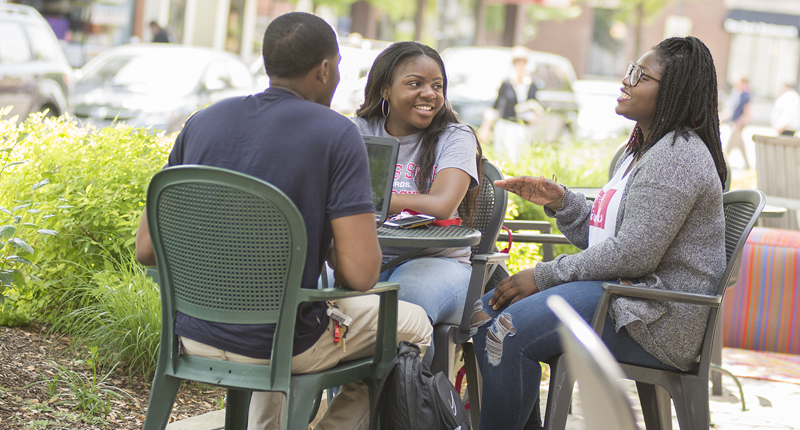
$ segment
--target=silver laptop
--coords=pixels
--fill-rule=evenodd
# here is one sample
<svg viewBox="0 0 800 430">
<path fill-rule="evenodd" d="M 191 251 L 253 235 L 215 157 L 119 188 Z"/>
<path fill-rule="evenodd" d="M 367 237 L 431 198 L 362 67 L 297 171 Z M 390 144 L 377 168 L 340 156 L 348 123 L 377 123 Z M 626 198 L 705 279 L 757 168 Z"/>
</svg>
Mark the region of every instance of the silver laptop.
<svg viewBox="0 0 800 430">
<path fill-rule="evenodd" d="M 370 174 L 371 190 L 375 211 L 375 218 L 377 226 L 381 224 L 388 218 L 389 207 L 399 146 L 398 140 L 394 138 L 363 135 L 368 155 Z"/>
</svg>

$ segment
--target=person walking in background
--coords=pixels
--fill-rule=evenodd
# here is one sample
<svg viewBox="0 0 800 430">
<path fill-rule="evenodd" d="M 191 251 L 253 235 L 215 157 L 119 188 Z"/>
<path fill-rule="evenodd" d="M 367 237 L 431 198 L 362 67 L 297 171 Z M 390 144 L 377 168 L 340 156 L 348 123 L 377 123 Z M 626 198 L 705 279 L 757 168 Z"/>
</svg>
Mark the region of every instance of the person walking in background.
<svg viewBox="0 0 800 430">
<path fill-rule="evenodd" d="M 735 84 L 730 97 L 731 102 L 729 112 L 729 116 L 722 121 L 732 123 L 732 131 L 725 151 L 730 155 L 733 149 L 738 149 L 741 153 L 744 161 L 745 169 L 750 169 L 750 165 L 742 136 L 743 127 L 748 124 L 751 115 L 749 80 L 743 77 Z"/>
<path fill-rule="evenodd" d="M 776 100 L 771 113 L 771 125 L 779 135 L 792 137 L 800 128 L 800 95 L 791 84 L 785 82 L 782 86 L 782 93 Z"/>
<path fill-rule="evenodd" d="M 154 19 L 149 24 L 153 36 L 152 43 L 169 43 L 171 42 L 168 34 L 166 30 L 159 25 Z"/>
<path fill-rule="evenodd" d="M 517 154 L 517 145 L 528 143 L 533 136 L 531 125 L 544 111 L 536 100 L 537 85 L 527 67 L 530 51 L 522 45 L 512 48 L 512 60 L 513 70 L 509 78 L 503 81 L 498 90 L 498 94 L 492 108 L 487 110 L 477 134 L 481 141 L 488 142 L 493 136 L 495 148 L 501 148 L 508 157 L 512 158 Z"/>
</svg>

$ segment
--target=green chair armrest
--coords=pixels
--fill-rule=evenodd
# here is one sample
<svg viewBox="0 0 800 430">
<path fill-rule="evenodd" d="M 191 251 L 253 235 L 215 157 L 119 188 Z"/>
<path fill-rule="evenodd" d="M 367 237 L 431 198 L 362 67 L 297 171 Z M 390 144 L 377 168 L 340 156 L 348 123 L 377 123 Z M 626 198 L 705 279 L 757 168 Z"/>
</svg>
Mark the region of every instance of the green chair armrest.
<svg viewBox="0 0 800 430">
<path fill-rule="evenodd" d="M 672 301 L 714 307 L 719 307 L 723 296 L 716 295 L 712 296 L 699 294 L 646 288 L 610 283 L 604 283 L 601 287 L 614 295 Z"/>
<path fill-rule="evenodd" d="M 395 282 L 378 282 L 374 287 L 369 290 L 363 292 L 340 287 L 336 288 L 316 289 L 301 289 L 298 296 L 300 301 L 323 301 L 341 299 L 371 294 L 382 294 L 388 291 L 399 290 L 399 284 Z"/>
<path fill-rule="evenodd" d="M 159 272 L 157 267 L 155 266 L 147 266 L 145 269 L 145 275 L 151 277 L 153 281 L 157 284 L 159 283 Z"/>
<path fill-rule="evenodd" d="M 483 262 L 487 264 L 497 264 L 502 261 L 506 261 L 510 258 L 509 254 L 503 253 L 499 253 L 483 254 L 477 254 L 472 257 L 473 263 L 478 261 Z"/>
<path fill-rule="evenodd" d="M 298 296 L 298 301 L 323 301 L 368 295 L 373 294 L 378 294 L 380 298 L 377 329 L 375 344 L 374 362 L 381 374 L 387 369 L 392 360 L 396 356 L 397 348 L 398 289 L 399 291 L 399 284 L 395 282 L 379 282 L 371 289 L 363 292 L 342 288 L 312 289 L 300 289 Z"/>
<path fill-rule="evenodd" d="M 510 230 L 514 231 L 527 230 L 534 230 L 539 231 L 543 233 L 551 233 L 552 227 L 550 223 L 546 221 L 520 220 L 504 220 L 503 225 Z"/>
<path fill-rule="evenodd" d="M 592 322 L 592 326 L 598 334 L 602 336 L 606 317 L 612 296 L 616 295 L 659 300 L 672 301 L 714 307 L 719 307 L 723 296 L 713 296 L 698 294 L 654 289 L 610 283 L 602 283 L 603 291 L 597 305 Z"/>
<path fill-rule="evenodd" d="M 556 234 L 542 234 L 522 232 L 514 232 L 512 236 L 514 242 L 525 243 L 561 244 L 571 244 L 564 235 Z M 498 241 L 508 241 L 508 234 L 505 232 L 501 232 L 498 236 Z"/>
</svg>

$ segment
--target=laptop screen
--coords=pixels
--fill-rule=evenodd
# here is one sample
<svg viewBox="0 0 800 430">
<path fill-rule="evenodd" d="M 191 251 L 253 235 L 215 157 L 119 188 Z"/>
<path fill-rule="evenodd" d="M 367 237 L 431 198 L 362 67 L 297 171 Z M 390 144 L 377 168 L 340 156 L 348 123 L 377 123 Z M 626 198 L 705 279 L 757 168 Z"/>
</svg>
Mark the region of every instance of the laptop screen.
<svg viewBox="0 0 800 430">
<path fill-rule="evenodd" d="M 397 139 L 393 138 L 370 136 L 363 136 L 368 154 L 372 197 L 375 209 L 375 217 L 377 223 L 382 223 L 388 217 L 389 206 L 398 150 L 398 143 Z"/>
</svg>

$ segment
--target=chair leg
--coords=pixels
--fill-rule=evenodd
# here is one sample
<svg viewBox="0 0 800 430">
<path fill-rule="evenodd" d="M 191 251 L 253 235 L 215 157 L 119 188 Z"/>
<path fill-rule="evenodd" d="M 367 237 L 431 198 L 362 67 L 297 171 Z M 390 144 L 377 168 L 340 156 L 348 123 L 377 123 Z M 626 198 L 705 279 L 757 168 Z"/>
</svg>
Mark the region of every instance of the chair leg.
<svg viewBox="0 0 800 430">
<path fill-rule="evenodd" d="M 571 403 L 571 398 L 575 381 L 567 372 L 567 366 L 566 361 L 563 355 L 560 355 L 546 362 L 550 367 L 550 378 L 544 424 L 544 430 L 560 430 L 565 429 Z"/>
<path fill-rule="evenodd" d="M 454 327 L 448 324 L 441 324 L 434 327 L 433 343 L 435 347 L 434 355 L 426 354 L 423 358 L 423 363 L 429 366 L 432 373 L 435 374 L 441 371 L 445 374 L 452 383 L 454 382 L 454 365 L 456 354 L 456 344 L 451 341 L 450 329 Z"/>
<path fill-rule="evenodd" d="M 659 386 L 640 382 L 636 382 L 637 389 L 640 401 L 646 429 L 649 430 L 672 430 L 672 425 L 669 393 L 663 388 Z"/>
<path fill-rule="evenodd" d="M 225 430 L 246 430 L 248 421 L 249 406 L 252 392 L 247 390 L 240 390 L 229 388 L 227 391 L 225 420 Z"/>
<path fill-rule="evenodd" d="M 722 328 L 723 318 L 717 318 L 717 323 L 715 327 L 713 341 L 711 349 L 711 357 L 710 361 L 712 365 L 721 366 L 722 362 Z M 712 382 L 712 395 L 722 395 L 722 374 L 712 369 L 710 372 L 710 378 Z M 717 312 L 721 315 L 723 314 L 723 303 L 721 303 Z"/>
<path fill-rule="evenodd" d="M 312 422 L 318 413 L 321 406 L 322 391 L 316 396 L 309 418 L 309 423 Z"/>
<path fill-rule="evenodd" d="M 467 342 L 462 345 L 463 356 L 466 368 L 467 390 L 469 398 L 470 410 L 469 409 L 472 428 L 477 428 L 480 421 L 480 410 L 482 386 L 481 376 L 477 364 L 477 359 L 474 350 L 474 344 L 471 342 Z"/>
<path fill-rule="evenodd" d="M 709 429 L 710 423 L 708 385 L 708 380 L 704 378 L 691 380 L 683 378 L 675 388 L 679 389 L 682 395 L 674 399 L 674 403 L 680 429 Z"/>
<path fill-rule="evenodd" d="M 288 413 L 285 420 L 287 430 L 308 430 L 309 419 L 314 402 L 322 390 L 315 390 L 311 387 L 307 389 L 297 389 L 297 387 L 292 387 L 289 398 L 287 399 Z"/>
<path fill-rule="evenodd" d="M 165 375 L 162 373 L 157 373 L 152 384 L 151 392 L 146 414 L 145 422 L 143 426 L 143 430 L 164 430 L 169 420 L 169 419 L 175 399 L 180 388 L 182 380 L 180 379 Z"/>
</svg>

